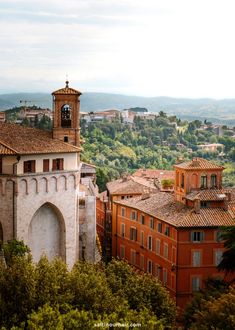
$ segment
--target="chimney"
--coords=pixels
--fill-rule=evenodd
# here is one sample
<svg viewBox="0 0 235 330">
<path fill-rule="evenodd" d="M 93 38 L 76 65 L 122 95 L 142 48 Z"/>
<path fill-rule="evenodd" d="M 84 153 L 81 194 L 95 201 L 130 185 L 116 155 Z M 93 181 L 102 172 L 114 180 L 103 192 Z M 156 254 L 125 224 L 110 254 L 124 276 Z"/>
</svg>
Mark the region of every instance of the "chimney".
<svg viewBox="0 0 235 330">
<path fill-rule="evenodd" d="M 183 162 L 184 161 L 183 157 L 177 157 L 176 162 L 176 164 L 179 164 Z"/>
<path fill-rule="evenodd" d="M 228 211 L 228 196 L 226 196 L 226 198 L 224 200 L 224 208 L 223 206 L 224 211 Z"/>
<path fill-rule="evenodd" d="M 194 202 L 194 209 L 196 214 L 199 214 L 200 212 L 200 199 L 198 198 L 196 198 Z"/>
<path fill-rule="evenodd" d="M 150 197 L 150 193 L 149 189 L 145 189 L 142 194 L 141 197 L 142 200 L 148 199 Z"/>
<path fill-rule="evenodd" d="M 231 200 L 231 191 L 227 191 L 229 192 L 226 192 L 226 194 L 228 202 L 232 201 Z"/>
<path fill-rule="evenodd" d="M 200 164 L 197 158 L 193 158 L 192 162 L 192 166 L 195 167 L 199 166 Z"/>
</svg>

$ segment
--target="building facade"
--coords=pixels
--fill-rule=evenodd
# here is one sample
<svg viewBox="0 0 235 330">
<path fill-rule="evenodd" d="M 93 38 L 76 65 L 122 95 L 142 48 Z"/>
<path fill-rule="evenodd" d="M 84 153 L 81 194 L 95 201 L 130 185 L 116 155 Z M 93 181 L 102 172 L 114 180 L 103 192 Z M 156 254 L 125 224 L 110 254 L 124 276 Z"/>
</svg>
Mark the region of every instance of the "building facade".
<svg viewBox="0 0 235 330">
<path fill-rule="evenodd" d="M 42 254 L 46 254 L 50 260 L 59 255 L 71 268 L 81 254 L 80 232 L 86 230 L 90 239 L 81 244 L 85 245 L 87 260 L 94 261 L 96 231 L 95 210 L 95 196 L 89 196 L 89 186 L 84 196 L 85 202 L 85 215 L 81 221 L 79 215 L 81 195 L 79 186 L 81 169 L 80 154 L 79 102 L 80 92 L 69 87 L 66 81 L 66 87 L 53 92 L 54 115 L 55 119 L 52 132 L 44 131 L 8 123 L 0 123 L 0 240 L 5 242 L 13 238 L 22 240 L 30 247 L 34 260 L 38 261 Z"/>
<path fill-rule="evenodd" d="M 222 188 L 221 184 L 223 167 L 217 165 L 200 158 L 191 161 L 175 165 L 175 193 L 159 192 L 155 194 L 144 195 L 126 200 L 117 200 L 113 202 L 112 223 L 112 236 L 113 256 L 125 259 L 136 268 L 156 276 L 165 285 L 180 308 L 184 308 L 194 293 L 204 286 L 206 279 L 211 276 L 224 278 L 225 273 L 217 271 L 217 266 L 221 260 L 224 249 L 220 236 L 221 226 L 235 226 L 235 216 L 233 212 L 235 201 L 233 192 Z"/>
</svg>

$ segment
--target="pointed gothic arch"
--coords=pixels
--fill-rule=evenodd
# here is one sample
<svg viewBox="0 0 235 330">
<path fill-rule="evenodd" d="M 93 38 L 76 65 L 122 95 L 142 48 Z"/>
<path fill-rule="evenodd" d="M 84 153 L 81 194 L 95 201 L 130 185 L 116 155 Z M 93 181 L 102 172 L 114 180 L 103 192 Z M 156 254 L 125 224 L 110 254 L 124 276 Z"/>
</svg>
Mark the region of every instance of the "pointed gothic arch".
<svg viewBox="0 0 235 330">
<path fill-rule="evenodd" d="M 59 209 L 54 205 L 48 202 L 44 204 L 36 211 L 31 220 L 28 231 L 28 244 L 31 250 L 33 257 L 36 262 L 39 261 L 40 257 L 44 254 L 51 260 L 55 257 L 60 257 L 65 261 L 65 224 L 63 216 Z"/>
</svg>

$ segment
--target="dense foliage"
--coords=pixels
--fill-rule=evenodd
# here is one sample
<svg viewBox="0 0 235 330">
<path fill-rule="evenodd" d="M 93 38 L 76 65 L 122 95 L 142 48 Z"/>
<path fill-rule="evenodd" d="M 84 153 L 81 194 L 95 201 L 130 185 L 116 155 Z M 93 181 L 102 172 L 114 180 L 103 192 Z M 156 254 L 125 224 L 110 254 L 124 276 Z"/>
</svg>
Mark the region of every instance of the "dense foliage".
<svg viewBox="0 0 235 330">
<path fill-rule="evenodd" d="M 225 227 L 221 233 L 221 237 L 224 241 L 224 246 L 226 249 L 223 253 L 222 260 L 219 265 L 218 268 L 219 270 L 223 270 L 228 273 L 231 272 L 231 273 L 235 272 L 235 226 L 231 226 L 233 227 Z"/>
<path fill-rule="evenodd" d="M 33 263 L 30 255 L 27 251 L 23 254 L 13 253 L 6 265 L 0 264 L 0 329 L 94 329 L 94 325 L 98 323 L 142 323 L 141 329 L 172 329 L 175 320 L 176 312 L 175 305 L 164 288 L 156 279 L 148 275 L 137 274 L 129 265 L 122 261 L 113 260 L 109 265 L 98 264 L 94 265 L 79 261 L 70 272 L 64 262 L 57 258 L 50 262 L 43 256 L 37 264 Z M 104 324 L 98 329 L 109 329 Z M 127 325 L 124 329 L 128 329 Z"/>
<path fill-rule="evenodd" d="M 224 176 L 226 185 L 235 185 L 235 167 L 232 162 L 235 160 L 235 139 L 232 138 L 233 131 L 224 125 L 223 130 L 223 136 L 217 136 L 211 123 L 207 123 L 207 128 L 201 129 L 203 123 L 199 120 L 195 120 L 191 122 L 182 121 L 174 116 L 168 117 L 164 112 L 160 112 L 154 119 L 149 120 L 139 117 L 135 117 L 133 125 L 124 124 L 118 116 L 112 122 L 105 120 L 101 122 L 87 123 L 83 120 L 81 122 L 81 133 L 85 141 L 83 145 L 84 150 L 82 154 L 82 160 L 94 163 L 97 167 L 98 184 L 101 190 L 105 189 L 105 183 L 113 179 L 117 178 L 125 172 L 132 172 L 139 168 L 146 168 L 171 169 L 178 159 L 183 159 L 188 160 L 194 157 L 201 157 L 218 162 L 220 164 L 226 164 L 227 169 Z M 219 147 L 213 152 L 200 149 L 198 145 L 211 143 L 220 143 L 224 145 L 224 151 Z"/>
<path fill-rule="evenodd" d="M 213 329 L 220 330 L 231 330 L 235 329 L 235 286 L 230 286 L 227 290 L 219 295 L 215 296 L 211 296 L 207 299 L 201 299 L 200 305 L 200 309 L 195 309 L 192 319 L 192 321 L 186 329 L 195 330 L 209 330 Z"/>
</svg>

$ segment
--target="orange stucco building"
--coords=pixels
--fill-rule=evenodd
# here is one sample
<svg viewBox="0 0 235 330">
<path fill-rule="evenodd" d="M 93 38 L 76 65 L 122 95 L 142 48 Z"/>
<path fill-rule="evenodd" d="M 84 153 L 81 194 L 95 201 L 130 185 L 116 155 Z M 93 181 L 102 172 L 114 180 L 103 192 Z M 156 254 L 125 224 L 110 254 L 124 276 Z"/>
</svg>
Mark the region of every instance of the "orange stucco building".
<svg viewBox="0 0 235 330">
<path fill-rule="evenodd" d="M 224 248 L 220 236 L 220 230 L 222 226 L 235 226 L 235 220 L 234 208 L 235 202 L 235 196 L 232 190 L 223 189 L 221 184 L 223 167 L 217 165 L 201 158 L 175 165 L 175 193 L 158 192 L 153 194 L 144 194 L 133 198 L 113 201 L 112 220 L 112 253 L 114 257 L 124 258 L 132 265 L 159 278 L 175 299 L 178 306 L 183 309 L 194 293 L 203 287 L 206 279 L 211 276 L 224 277 L 224 273 L 218 272 L 217 267 L 221 259 Z"/>
</svg>

